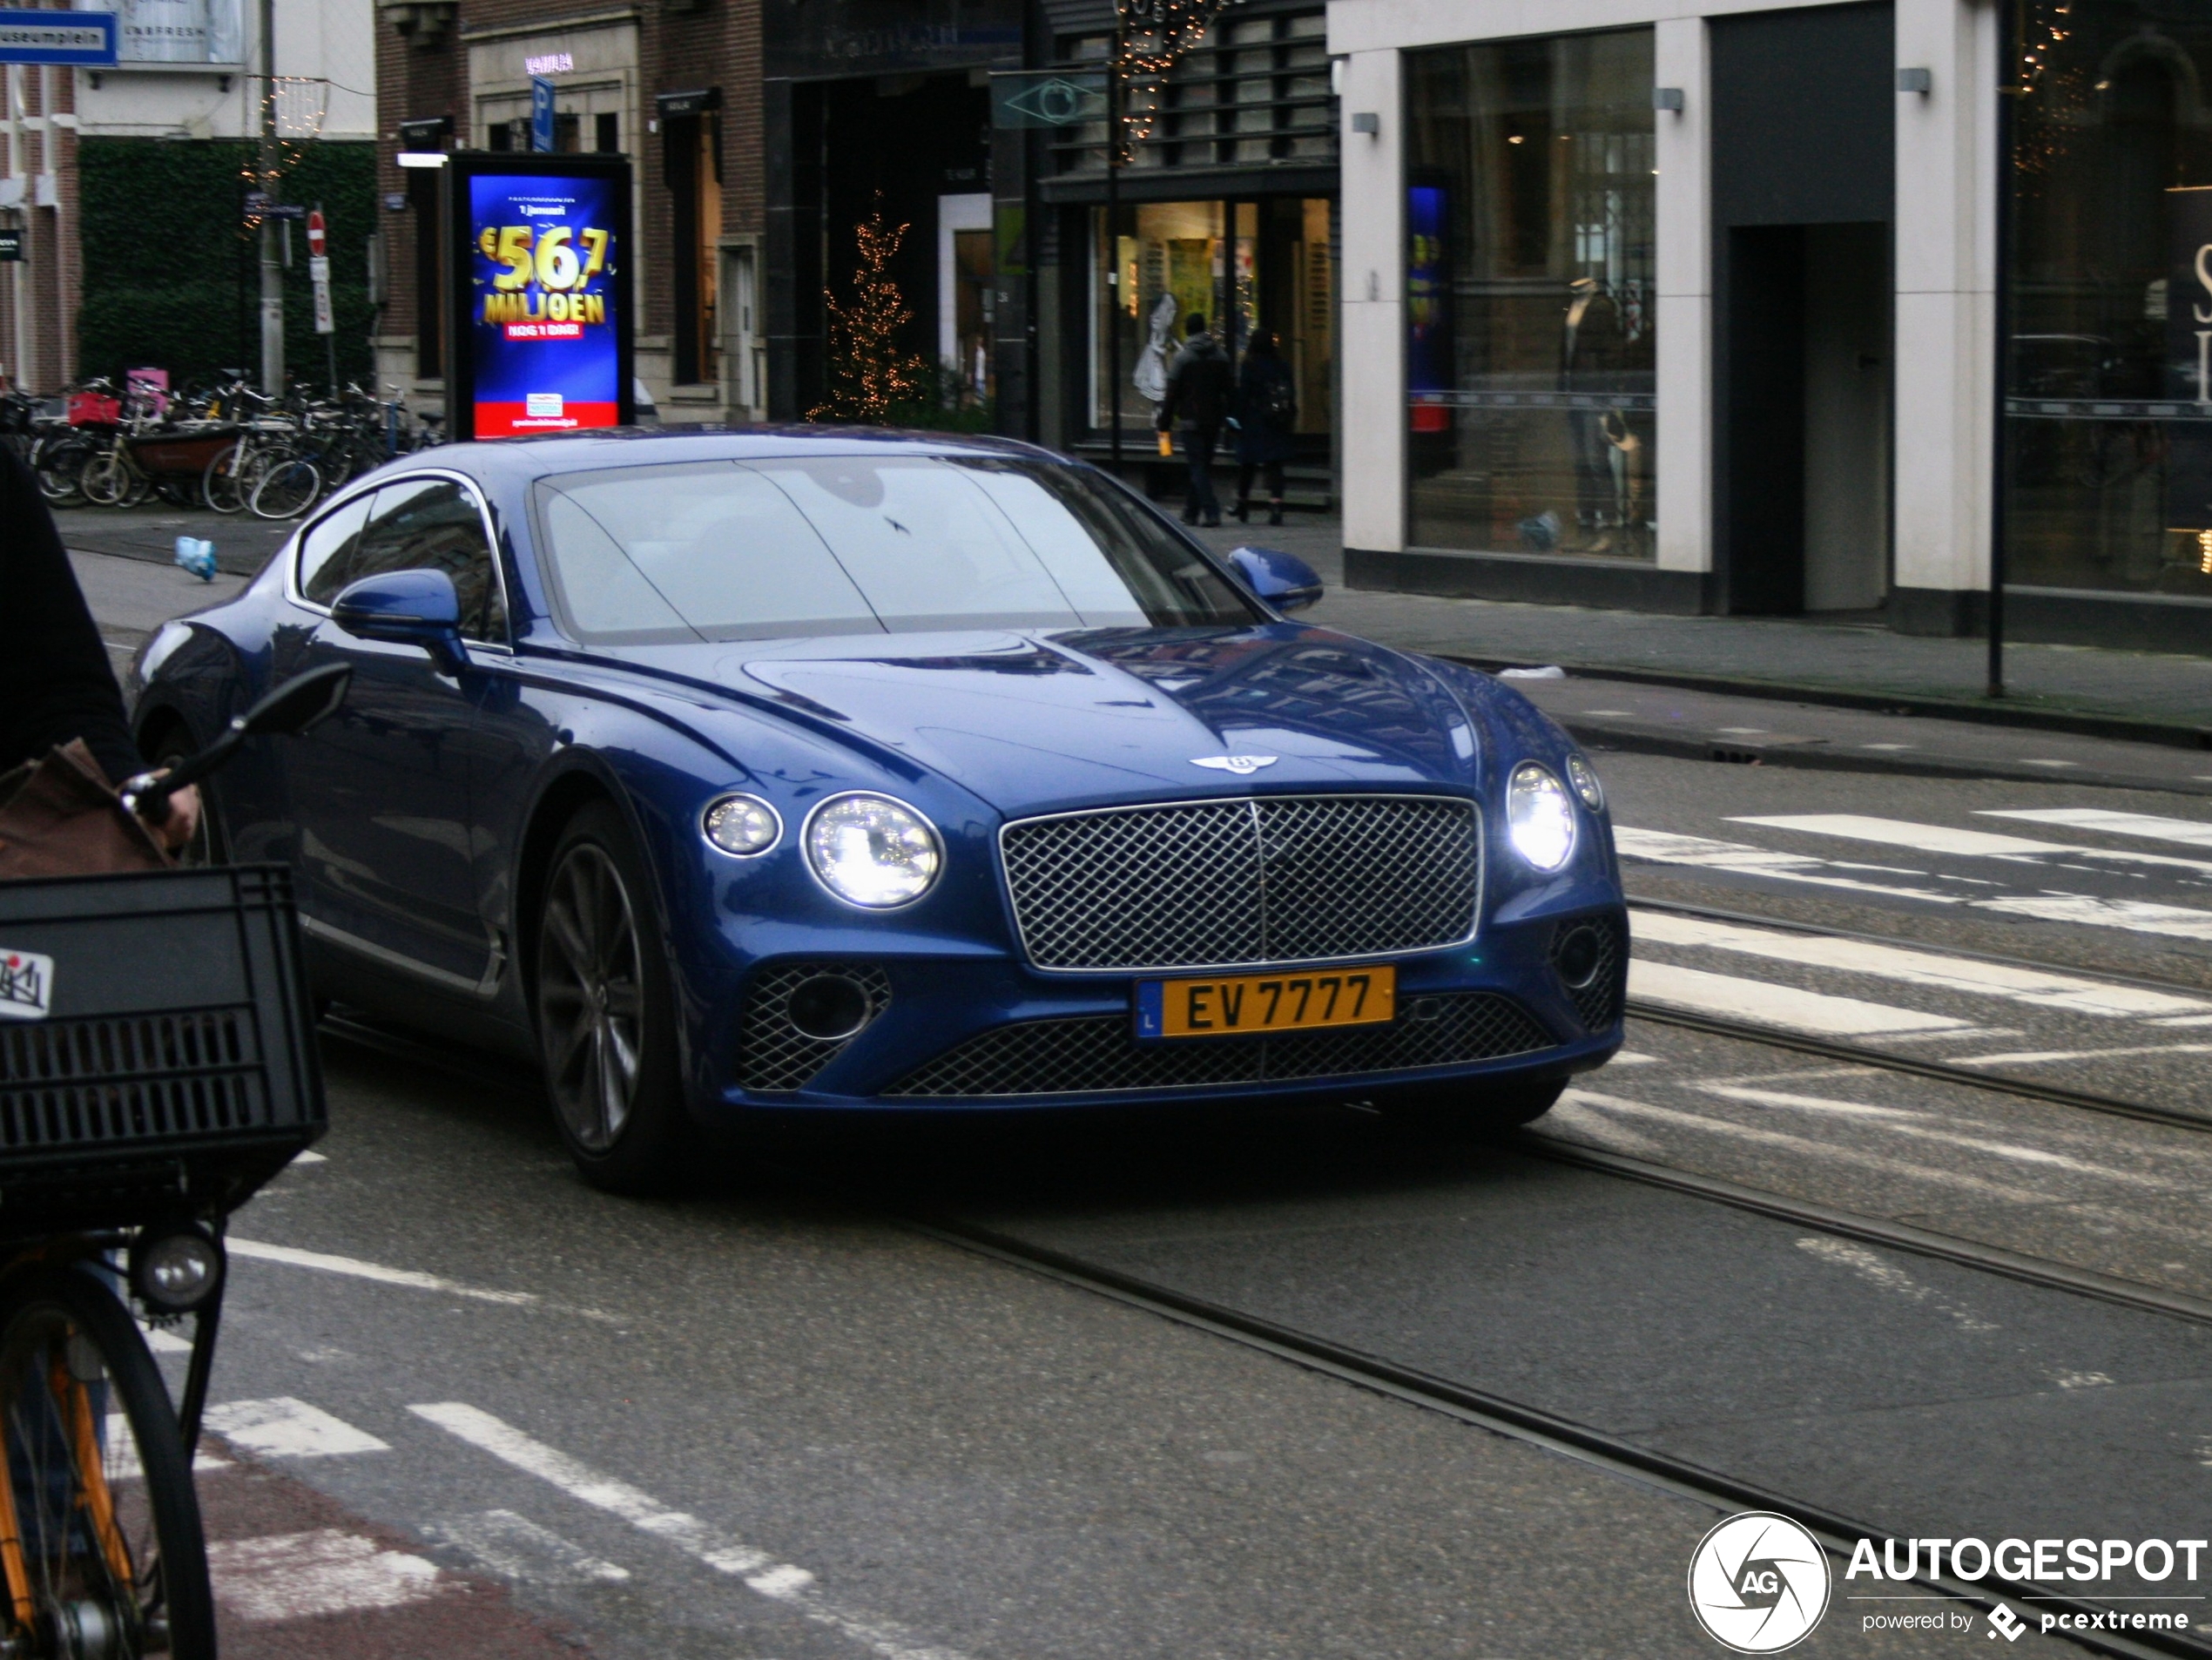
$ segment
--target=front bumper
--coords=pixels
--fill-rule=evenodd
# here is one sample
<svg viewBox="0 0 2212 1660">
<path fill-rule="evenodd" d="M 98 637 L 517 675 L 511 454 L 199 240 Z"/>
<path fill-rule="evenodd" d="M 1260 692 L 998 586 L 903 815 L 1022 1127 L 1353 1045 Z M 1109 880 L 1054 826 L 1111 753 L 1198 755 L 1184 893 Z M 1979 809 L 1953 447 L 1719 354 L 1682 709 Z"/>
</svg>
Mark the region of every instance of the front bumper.
<svg viewBox="0 0 2212 1660">
<path fill-rule="evenodd" d="M 869 958 L 785 956 L 756 964 L 728 1012 L 700 1035 L 708 1118 L 748 1109 L 996 1109 L 1332 1095 L 1438 1079 L 1561 1076 L 1601 1066 L 1619 1045 L 1628 941 L 1625 910 L 1612 902 L 1488 927 L 1474 944 L 1398 961 L 1399 1018 L 1392 1023 L 1267 1037 L 1138 1041 L 1131 1004 L 1139 975 L 1103 977 L 1041 974 L 1012 959 L 898 955 L 895 939 Z M 858 1034 L 842 1041 L 809 1040 L 792 1029 L 786 999 L 814 971 L 847 975 L 862 987 L 871 1015 Z M 1562 945 L 1577 928 L 1596 930 L 1602 945 L 1596 970 L 1573 985 L 1561 968 Z"/>
</svg>

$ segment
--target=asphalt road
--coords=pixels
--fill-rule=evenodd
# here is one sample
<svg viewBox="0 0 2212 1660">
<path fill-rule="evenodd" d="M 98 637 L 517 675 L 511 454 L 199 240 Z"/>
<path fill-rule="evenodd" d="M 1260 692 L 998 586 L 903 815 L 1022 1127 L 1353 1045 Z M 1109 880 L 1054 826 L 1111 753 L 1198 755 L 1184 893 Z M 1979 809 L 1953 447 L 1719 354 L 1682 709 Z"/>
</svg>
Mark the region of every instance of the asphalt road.
<svg viewBox="0 0 2212 1660">
<path fill-rule="evenodd" d="M 1521 1150 L 1413 1144 L 1355 1103 L 1283 1115 L 839 1124 L 780 1135 L 657 1204 L 597 1196 L 570 1176 L 531 1083 L 462 1054 L 391 1055 L 332 1041 L 330 1137 L 241 1215 L 206 1483 L 231 1652 L 274 1656 L 473 1651 L 706 1657 L 1711 1655 L 1681 1588 L 1714 1507 L 1359 1387 L 916 1232 L 908 1217 L 952 1215 L 1484 1388 L 1901 1534 L 2174 1538 L 2204 1535 L 2209 1331 L 2196 1321 L 2122 1306 L 1544 1160 L 1543 1141 L 1592 1147 L 2190 1295 L 2212 1299 L 2205 1136 L 1635 1021 L 1626 1056 L 1568 1096 Z M 1602 754 L 1632 893 L 1738 914 L 1640 910 L 1633 994 L 1649 1003 L 2212 1113 L 2212 818 L 2196 796 L 2031 780 L 1888 778 Z M 1878 1656 L 1986 1651 L 1986 1631 L 1871 1633 L 1840 1578 L 1837 1607 L 1798 1652 Z M 161 566 L 93 568 L 111 638 L 152 625 Z M 2113 1581 L 2103 1595 L 2198 1594 Z"/>
</svg>

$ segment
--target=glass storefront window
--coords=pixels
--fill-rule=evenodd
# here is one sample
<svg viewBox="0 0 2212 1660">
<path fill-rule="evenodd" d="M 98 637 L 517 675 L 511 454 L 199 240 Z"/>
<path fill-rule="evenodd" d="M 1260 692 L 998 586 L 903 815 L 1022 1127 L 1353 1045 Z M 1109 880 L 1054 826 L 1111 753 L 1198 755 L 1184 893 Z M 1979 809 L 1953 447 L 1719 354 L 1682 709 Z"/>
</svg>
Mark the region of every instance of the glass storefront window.
<svg viewBox="0 0 2212 1660">
<path fill-rule="evenodd" d="M 2007 575 L 2017 584 L 2212 596 L 2212 119 L 2202 90 L 2212 82 L 2212 16 L 2151 0 L 2027 0 L 2014 48 L 2022 91 L 2015 103 L 2011 348 L 2007 366 Z"/>
<path fill-rule="evenodd" d="M 1652 557 L 1656 524 L 1653 35 L 1640 29 L 1486 44 L 1407 53 L 1407 355 L 1411 543 L 1446 550 Z"/>
<path fill-rule="evenodd" d="M 1298 388 L 1297 432 L 1319 435 L 1331 431 L 1334 294 L 1328 199 L 1274 198 L 1244 201 L 1204 200 L 1142 204 L 1123 209 L 1124 231 L 1115 254 L 1107 254 L 1104 210 L 1092 214 L 1091 309 L 1093 320 L 1088 398 L 1089 425 L 1102 432 L 1111 427 L 1109 295 L 1123 295 L 1119 367 L 1121 418 L 1124 434 L 1150 434 L 1170 361 L 1184 336 L 1184 319 L 1200 314 L 1238 358 L 1258 328 L 1273 332 Z M 1107 280 L 1117 262 L 1119 284 Z"/>
</svg>

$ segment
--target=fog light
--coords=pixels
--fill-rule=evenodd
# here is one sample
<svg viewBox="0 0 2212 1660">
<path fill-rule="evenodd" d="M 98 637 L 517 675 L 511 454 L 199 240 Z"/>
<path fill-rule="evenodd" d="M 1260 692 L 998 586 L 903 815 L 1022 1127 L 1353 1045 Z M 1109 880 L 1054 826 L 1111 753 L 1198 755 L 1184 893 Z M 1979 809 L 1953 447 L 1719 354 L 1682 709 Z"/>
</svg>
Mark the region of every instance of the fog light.
<svg viewBox="0 0 2212 1660">
<path fill-rule="evenodd" d="M 162 1313 L 188 1312 L 206 1302 L 221 1285 L 225 1265 L 223 1249 L 209 1234 L 195 1226 L 142 1235 L 132 1247 L 130 1267 L 132 1283 L 141 1300 Z"/>
<path fill-rule="evenodd" d="M 1563 982 L 1570 989 L 1580 990 L 1590 985 L 1596 976 L 1602 960 L 1602 941 L 1596 930 L 1586 925 L 1572 929 L 1561 939 L 1554 951 L 1554 963 Z"/>
<path fill-rule="evenodd" d="M 812 976 L 792 989 L 786 1005 L 792 1025 L 804 1036 L 820 1042 L 839 1042 L 853 1036 L 869 1022 L 871 1004 L 865 988 L 844 975 L 823 975 Z"/>
</svg>

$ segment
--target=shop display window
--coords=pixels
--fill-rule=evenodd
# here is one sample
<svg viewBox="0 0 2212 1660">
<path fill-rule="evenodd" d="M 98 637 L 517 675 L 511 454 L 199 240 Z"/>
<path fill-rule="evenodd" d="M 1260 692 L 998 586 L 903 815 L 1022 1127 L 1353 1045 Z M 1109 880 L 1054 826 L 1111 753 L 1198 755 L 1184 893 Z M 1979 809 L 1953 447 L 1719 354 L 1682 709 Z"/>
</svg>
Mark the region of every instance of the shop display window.
<svg viewBox="0 0 2212 1660">
<path fill-rule="evenodd" d="M 1639 29 L 1507 41 L 1406 53 L 1406 278 L 1410 543 L 1445 550 L 1652 558 L 1656 521 L 1652 31 Z"/>
<path fill-rule="evenodd" d="M 2025 0 L 2012 51 L 2020 87 L 2014 105 L 2011 334 L 2006 386 L 2007 576 L 2012 584 L 2212 597 L 2212 16 L 2148 0 Z"/>
<path fill-rule="evenodd" d="M 1273 332 L 1298 390 L 1297 432 L 1325 435 L 1332 430 L 1334 297 L 1330 202 L 1324 199 L 1271 198 L 1243 201 L 1204 200 L 1139 204 L 1123 209 L 1123 234 L 1108 255 L 1104 209 L 1092 213 L 1091 337 L 1088 381 L 1089 424 L 1101 432 L 1111 428 L 1112 375 L 1117 374 L 1123 433 L 1150 434 L 1163 395 L 1167 368 L 1184 336 L 1185 319 L 1200 314 L 1239 360 L 1257 329 Z M 1108 310 L 1116 294 L 1122 297 L 1118 366 L 1108 368 L 1112 347 Z"/>
</svg>

